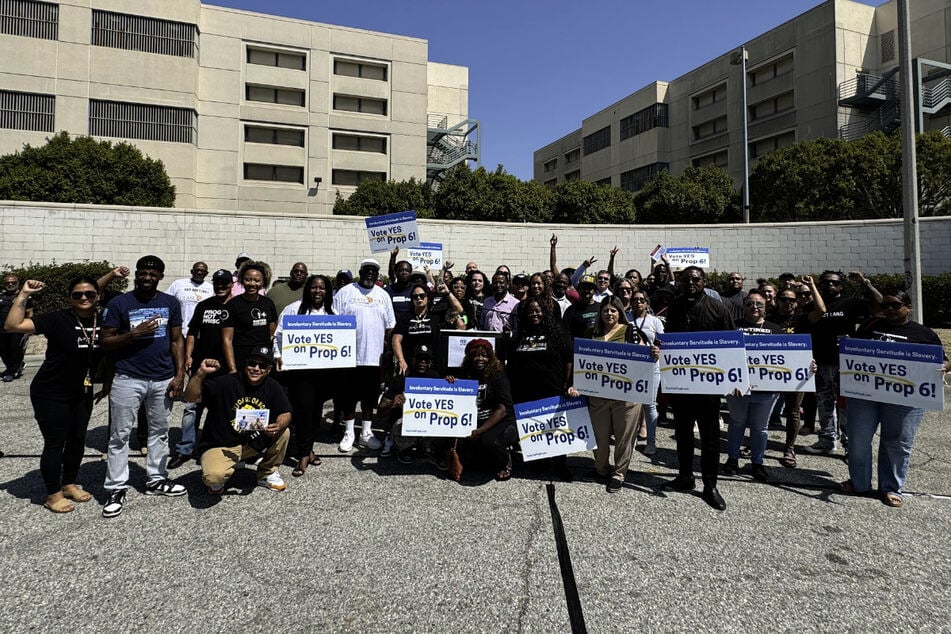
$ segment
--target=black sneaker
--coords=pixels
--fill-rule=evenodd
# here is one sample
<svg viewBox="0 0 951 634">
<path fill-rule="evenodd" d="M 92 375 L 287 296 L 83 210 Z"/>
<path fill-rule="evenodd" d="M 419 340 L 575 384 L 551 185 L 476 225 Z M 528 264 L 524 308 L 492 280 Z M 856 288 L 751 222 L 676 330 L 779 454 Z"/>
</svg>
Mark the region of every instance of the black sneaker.
<svg viewBox="0 0 951 634">
<path fill-rule="evenodd" d="M 184 465 L 192 460 L 192 456 L 183 454 L 175 454 L 167 461 L 167 469 L 176 469 Z"/>
<path fill-rule="evenodd" d="M 606 485 L 606 489 L 608 493 L 616 493 L 621 491 L 623 485 L 622 481 L 616 478 L 611 478 Z"/>
<path fill-rule="evenodd" d="M 751 467 L 751 472 L 753 479 L 765 483 L 769 481 L 769 477 L 767 472 L 765 466 L 761 464 L 753 464 Z"/>
<path fill-rule="evenodd" d="M 153 482 L 146 485 L 145 490 L 145 495 L 157 495 L 171 497 L 181 496 L 186 494 L 187 490 L 183 485 L 172 482 L 171 480 L 166 479 Z"/>
<path fill-rule="evenodd" d="M 116 517 L 122 513 L 124 503 L 126 496 L 126 489 L 124 488 L 112 490 L 105 505 L 102 510 L 102 517 L 107 518 Z"/>
<path fill-rule="evenodd" d="M 732 458 L 728 458 L 725 463 L 721 467 L 721 473 L 725 475 L 732 476 L 737 475 L 739 470 L 738 459 Z"/>
<path fill-rule="evenodd" d="M 412 448 L 402 449 L 397 448 L 396 453 L 398 462 L 405 465 L 411 465 L 415 463 L 415 453 Z"/>
</svg>

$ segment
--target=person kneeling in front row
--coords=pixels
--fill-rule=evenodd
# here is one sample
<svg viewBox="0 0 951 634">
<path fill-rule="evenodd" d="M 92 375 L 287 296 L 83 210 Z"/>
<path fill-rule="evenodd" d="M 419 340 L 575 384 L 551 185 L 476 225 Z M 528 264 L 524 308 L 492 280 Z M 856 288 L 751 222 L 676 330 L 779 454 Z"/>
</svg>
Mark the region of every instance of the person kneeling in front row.
<svg viewBox="0 0 951 634">
<path fill-rule="evenodd" d="M 219 369 L 220 363 L 214 359 L 205 359 L 187 386 L 184 396 L 187 402 L 200 402 L 208 412 L 207 422 L 198 447 L 201 456 L 202 478 L 211 493 L 217 495 L 222 493 L 238 462 L 249 462 L 263 455 L 257 467 L 257 481 L 259 486 L 280 492 L 287 487 L 276 468 L 283 462 L 289 438 L 288 426 L 291 420 L 291 407 L 283 389 L 277 381 L 268 376 L 273 363 L 273 355 L 270 347 L 259 347 L 250 352 L 240 373 L 228 374 L 205 381 L 206 377 Z"/>
</svg>

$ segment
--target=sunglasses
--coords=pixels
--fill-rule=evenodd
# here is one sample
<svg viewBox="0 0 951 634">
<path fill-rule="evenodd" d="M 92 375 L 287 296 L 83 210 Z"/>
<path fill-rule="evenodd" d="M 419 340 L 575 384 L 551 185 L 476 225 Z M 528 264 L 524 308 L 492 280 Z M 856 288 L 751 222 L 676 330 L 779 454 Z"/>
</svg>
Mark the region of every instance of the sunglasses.
<svg viewBox="0 0 951 634">
<path fill-rule="evenodd" d="M 597 280 L 600 281 L 610 281 L 610 278 L 608 277 L 598 277 Z"/>
<path fill-rule="evenodd" d="M 410 297 L 414 300 L 418 300 L 423 299 L 427 297 L 425 294 L 414 294 Z"/>
<path fill-rule="evenodd" d="M 629 288 L 623 288 L 623 287 L 619 289 L 619 292 L 627 294 L 633 293 L 633 289 Z"/>
<path fill-rule="evenodd" d="M 264 370 L 268 370 L 271 366 L 271 364 L 264 361 L 247 360 L 246 364 L 248 368 L 255 368 Z"/>
<path fill-rule="evenodd" d="M 648 300 L 644 298 L 633 298 L 631 301 L 634 303 L 639 303 L 637 304 L 643 303 L 647 303 Z"/>
<path fill-rule="evenodd" d="M 765 303 L 759 302 L 747 302 L 743 305 L 748 308 L 765 308 Z"/>
<path fill-rule="evenodd" d="M 798 299 L 794 298 L 782 297 L 783 298 L 779 298 L 779 301 L 786 303 L 796 303 Z"/>
<path fill-rule="evenodd" d="M 74 292 L 70 293 L 71 299 L 75 300 L 88 299 L 92 300 L 98 297 L 98 293 L 95 291 L 84 291 L 80 292 Z"/>
<path fill-rule="evenodd" d="M 906 305 L 900 302 L 882 302 L 881 305 L 884 309 L 897 310 Z"/>
</svg>

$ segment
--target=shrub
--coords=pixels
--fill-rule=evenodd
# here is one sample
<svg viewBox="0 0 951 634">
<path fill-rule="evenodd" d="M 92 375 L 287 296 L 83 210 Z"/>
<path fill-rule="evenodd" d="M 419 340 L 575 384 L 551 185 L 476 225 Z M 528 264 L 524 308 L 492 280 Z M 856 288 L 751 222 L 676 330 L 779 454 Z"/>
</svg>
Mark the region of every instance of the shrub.
<svg viewBox="0 0 951 634">
<path fill-rule="evenodd" d="M 47 285 L 42 291 L 33 295 L 34 303 L 34 312 L 38 314 L 68 308 L 67 294 L 69 281 L 85 274 L 97 279 L 116 267 L 107 261 L 58 264 L 54 261 L 48 264 L 31 263 L 17 267 L 4 267 L 3 274 L 15 274 L 20 278 L 21 284 L 28 279 L 40 280 Z M 128 279 L 116 279 L 112 281 L 108 288 L 112 291 L 121 292 L 128 286 Z"/>
</svg>

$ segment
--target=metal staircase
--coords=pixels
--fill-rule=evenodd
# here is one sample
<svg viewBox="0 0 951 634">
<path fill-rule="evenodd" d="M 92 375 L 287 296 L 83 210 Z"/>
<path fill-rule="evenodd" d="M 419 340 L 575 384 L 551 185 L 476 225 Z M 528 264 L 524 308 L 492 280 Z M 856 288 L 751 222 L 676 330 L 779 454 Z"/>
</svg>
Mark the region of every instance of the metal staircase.
<svg viewBox="0 0 951 634">
<path fill-rule="evenodd" d="M 468 118 L 449 127 L 447 116 L 428 115 L 427 128 L 427 179 L 430 184 L 438 184 L 449 170 L 457 165 L 473 161 L 477 168 L 481 162 L 480 141 L 480 121 Z"/>
</svg>

